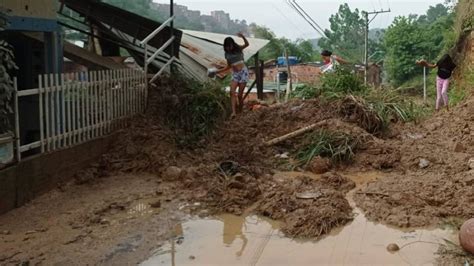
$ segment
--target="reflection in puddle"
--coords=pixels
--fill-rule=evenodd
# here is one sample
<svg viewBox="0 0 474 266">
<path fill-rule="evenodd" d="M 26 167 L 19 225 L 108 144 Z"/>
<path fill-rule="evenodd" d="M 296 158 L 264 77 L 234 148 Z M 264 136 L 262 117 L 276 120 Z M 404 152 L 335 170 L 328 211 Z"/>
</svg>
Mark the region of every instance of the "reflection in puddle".
<svg viewBox="0 0 474 266">
<path fill-rule="evenodd" d="M 268 219 L 257 216 L 240 217 L 232 215 L 224 215 L 211 219 L 201 219 L 188 221 L 179 226 L 176 231 L 178 238 L 156 251 L 153 257 L 142 263 L 142 265 L 290 265 L 321 265 L 388 264 L 407 265 L 434 264 L 439 243 L 444 243 L 444 238 L 457 243 L 454 232 L 439 229 L 429 230 L 418 230 L 404 231 L 368 221 L 359 209 L 354 208 L 355 216 L 354 221 L 344 227 L 336 229 L 327 236 L 317 241 L 309 241 L 297 240 L 285 237 L 279 230 L 279 223 Z M 394 243 L 403 248 L 399 251 L 394 253 L 387 252 L 387 245 Z M 367 178 L 361 179 L 356 176 L 351 176 L 358 185 L 367 182 Z M 350 204 L 354 207 L 351 192 L 348 196 Z"/>
</svg>

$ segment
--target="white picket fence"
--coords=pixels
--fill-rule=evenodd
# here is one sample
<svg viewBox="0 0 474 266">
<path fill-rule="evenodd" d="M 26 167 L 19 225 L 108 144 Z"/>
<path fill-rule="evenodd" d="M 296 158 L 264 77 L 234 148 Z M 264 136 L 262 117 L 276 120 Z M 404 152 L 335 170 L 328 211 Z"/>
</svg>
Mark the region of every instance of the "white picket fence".
<svg viewBox="0 0 474 266">
<path fill-rule="evenodd" d="M 30 150 L 40 148 L 41 153 L 53 151 L 70 147 L 101 137 L 126 126 L 127 119 L 145 110 L 147 94 L 147 83 L 143 70 L 124 69 L 122 70 L 110 70 L 60 74 L 49 74 L 39 75 L 39 88 L 27 90 L 16 91 L 15 104 L 15 112 L 17 159 L 21 161 L 21 153 Z M 37 96 L 39 104 L 38 114 L 40 134 L 39 140 L 36 142 L 20 145 L 20 115 L 33 115 L 18 112 L 18 98 L 27 96 Z M 15 89 L 17 83 L 15 79 Z"/>
</svg>

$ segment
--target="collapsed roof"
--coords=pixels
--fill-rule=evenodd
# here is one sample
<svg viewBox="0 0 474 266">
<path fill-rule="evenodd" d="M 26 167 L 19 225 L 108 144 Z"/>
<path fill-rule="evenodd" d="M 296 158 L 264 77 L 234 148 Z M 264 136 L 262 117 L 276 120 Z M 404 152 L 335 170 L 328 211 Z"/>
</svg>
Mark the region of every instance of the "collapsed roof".
<svg viewBox="0 0 474 266">
<path fill-rule="evenodd" d="M 146 18 L 136 14 L 96 0 L 60 0 L 64 5 L 83 16 L 87 22 L 94 26 L 98 32 L 98 36 L 94 36 L 114 43 L 126 49 L 133 56 L 137 63 L 143 66 L 144 56 L 144 47 L 139 43 L 162 24 L 153 20 Z M 149 52 L 153 53 L 169 40 L 172 31 L 175 37 L 174 48 L 169 47 L 162 52 L 150 66 L 153 71 L 157 71 L 169 60 L 172 50 L 174 50 L 173 56 L 179 59 L 180 69 L 184 74 L 191 77 L 202 81 L 207 79 L 207 69 L 211 67 L 226 66 L 222 44 L 224 40 L 228 35 L 195 31 L 172 29 L 166 25 L 163 30 L 148 43 L 149 47 Z M 270 41 L 253 38 L 249 38 L 250 45 L 245 51 L 246 58 L 250 58 L 266 45 Z M 72 26 L 62 23 L 64 26 L 74 28 Z M 236 42 L 241 42 L 237 37 L 235 37 Z"/>
</svg>

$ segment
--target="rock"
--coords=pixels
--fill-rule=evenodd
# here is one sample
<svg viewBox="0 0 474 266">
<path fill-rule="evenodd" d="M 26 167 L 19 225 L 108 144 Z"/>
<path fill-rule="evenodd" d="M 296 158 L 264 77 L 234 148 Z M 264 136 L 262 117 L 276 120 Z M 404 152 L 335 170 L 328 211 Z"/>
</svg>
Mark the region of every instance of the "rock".
<svg viewBox="0 0 474 266">
<path fill-rule="evenodd" d="M 470 158 L 468 162 L 469 169 L 474 170 L 474 158 Z"/>
<path fill-rule="evenodd" d="M 289 157 L 288 152 L 284 152 L 286 153 L 280 154 L 279 158 L 284 159 L 288 159 Z"/>
<path fill-rule="evenodd" d="M 238 174 L 235 174 L 233 178 L 234 178 L 235 181 L 243 183 L 245 182 L 245 177 L 240 173 L 236 173 Z"/>
<path fill-rule="evenodd" d="M 387 251 L 392 252 L 396 252 L 400 250 L 399 246 L 397 244 L 393 243 L 389 244 L 387 247 Z"/>
<path fill-rule="evenodd" d="M 474 218 L 468 220 L 462 225 L 459 233 L 459 237 L 460 243 L 464 250 L 471 253 L 472 254 L 474 254 Z"/>
<path fill-rule="evenodd" d="M 164 171 L 164 175 L 166 178 L 174 180 L 179 178 L 182 172 L 182 170 L 178 167 L 174 166 L 170 166 Z"/>
<path fill-rule="evenodd" d="M 5 231 L 1 231 L 0 234 L 5 235 L 9 235 L 12 233 L 8 230 L 3 230 Z"/>
<path fill-rule="evenodd" d="M 321 156 L 316 156 L 318 157 L 313 158 L 309 165 L 309 170 L 314 173 L 317 174 L 321 174 L 325 173 L 329 171 L 331 167 L 331 163 L 329 159 L 320 157 Z"/>
<path fill-rule="evenodd" d="M 150 207 L 155 208 L 160 208 L 161 206 L 161 202 L 162 201 L 158 200 L 152 203 L 150 203 Z"/>
<path fill-rule="evenodd" d="M 419 162 L 418 166 L 422 169 L 427 168 L 430 164 L 430 163 L 427 159 L 421 158 L 419 161 Z"/>
<path fill-rule="evenodd" d="M 240 182 L 236 181 L 231 182 L 228 186 L 228 188 L 232 189 L 236 189 L 241 190 L 245 188 L 245 185 Z"/>
<path fill-rule="evenodd" d="M 458 152 L 459 153 L 464 152 L 466 150 L 463 144 L 459 142 L 457 142 L 454 147 L 454 152 Z"/>
<path fill-rule="evenodd" d="M 190 256 L 189 257 L 190 260 L 195 260 L 196 258 L 196 257 L 192 255 Z"/>
</svg>

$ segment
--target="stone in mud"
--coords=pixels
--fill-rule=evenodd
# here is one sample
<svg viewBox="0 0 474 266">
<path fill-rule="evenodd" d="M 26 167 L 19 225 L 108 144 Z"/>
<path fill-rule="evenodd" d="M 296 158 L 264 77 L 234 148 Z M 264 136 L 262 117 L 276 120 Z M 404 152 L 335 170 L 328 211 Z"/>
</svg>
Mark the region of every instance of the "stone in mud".
<svg viewBox="0 0 474 266">
<path fill-rule="evenodd" d="M 470 158 L 468 162 L 469 169 L 473 170 L 474 168 L 474 158 Z"/>
<path fill-rule="evenodd" d="M 322 156 L 318 156 L 314 158 L 313 159 L 309 165 L 309 170 L 314 173 L 317 174 L 321 174 L 325 173 L 329 171 L 331 167 L 331 163 L 329 159 L 325 158 L 320 157 Z"/>
<path fill-rule="evenodd" d="M 150 207 L 155 208 L 160 208 L 161 206 L 161 202 L 162 201 L 158 200 L 152 203 L 150 203 Z"/>
<path fill-rule="evenodd" d="M 400 250 L 399 246 L 397 244 L 393 243 L 392 243 L 387 246 L 387 250 L 390 252 L 396 252 Z"/>
<path fill-rule="evenodd" d="M 418 166 L 422 169 L 423 169 L 427 168 L 430 164 L 430 163 L 427 159 L 421 158 L 419 161 L 419 162 Z"/>
<path fill-rule="evenodd" d="M 472 254 L 474 254 L 474 218 L 468 220 L 462 225 L 459 233 L 459 237 L 460 243 L 464 250 L 468 251 Z"/>
<path fill-rule="evenodd" d="M 173 166 L 171 166 L 165 169 L 164 174 L 165 178 L 169 179 L 174 180 L 179 178 L 182 172 L 182 171 L 179 167 Z"/>
<path fill-rule="evenodd" d="M 454 147 L 454 152 L 459 152 L 457 153 L 465 152 L 466 149 L 465 148 L 463 144 L 459 142 L 457 142 Z"/>
</svg>

